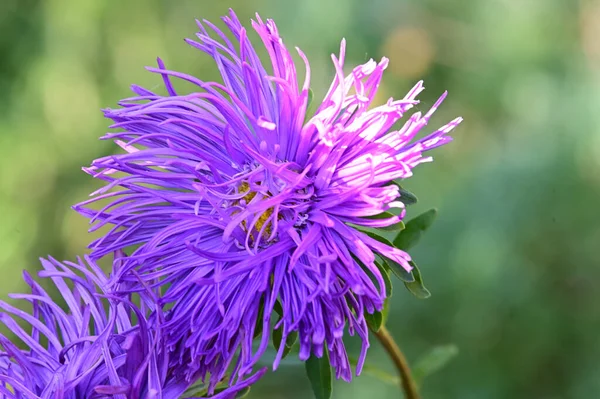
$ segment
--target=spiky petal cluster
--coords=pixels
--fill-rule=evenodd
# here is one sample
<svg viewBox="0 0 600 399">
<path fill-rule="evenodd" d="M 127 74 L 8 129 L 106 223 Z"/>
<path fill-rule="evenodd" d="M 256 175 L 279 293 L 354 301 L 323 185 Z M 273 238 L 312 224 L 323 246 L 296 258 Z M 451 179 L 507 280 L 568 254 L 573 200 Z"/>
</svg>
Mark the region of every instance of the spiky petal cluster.
<svg viewBox="0 0 600 399">
<path fill-rule="evenodd" d="M 301 360 L 328 351 L 338 378 L 349 380 L 352 374 L 342 339 L 345 329 L 360 336 L 363 343 L 357 373 L 361 368 L 369 345 L 364 313 L 381 309 L 387 294 L 382 277 L 375 263 L 376 256 L 388 258 L 411 270 L 409 254 L 370 238 L 359 229 L 393 226 L 404 217 L 404 204 L 394 180 L 409 178 L 415 165 L 431 160 L 422 153 L 452 140 L 446 134 L 460 122 L 459 118 L 423 138 L 415 140 L 445 95 L 424 115 L 415 112 L 398 131 L 391 128 L 412 107 L 423 88 L 421 81 L 401 100 L 389 100 L 380 106 L 371 106 L 388 60 L 370 61 L 344 74 L 345 44 L 343 40 L 339 56 L 331 56 L 336 73 L 328 92 L 312 116 L 307 114 L 310 69 L 304 53 L 297 50 L 307 69 L 302 86 L 298 85 L 295 65 L 272 20 L 251 22 L 270 58 L 271 68 L 267 73 L 234 12 L 223 19 L 234 40 L 207 21 L 199 23 L 198 41 L 186 41 L 213 57 L 224 83 L 205 82 L 189 75 L 165 69 L 161 59 L 151 71 L 162 76 L 167 94 L 161 95 L 133 85 L 135 97 L 120 101 L 120 108 L 104 111 L 119 131 L 103 137 L 114 140 L 125 152 L 95 160 L 87 172 L 108 183 L 89 201 L 74 207 L 95 222 L 93 229 L 112 225 L 109 233 L 91 245 L 95 257 L 136 246 L 112 283 L 141 281 L 161 290 L 161 304 L 172 304 L 163 324 L 171 350 L 192 374 L 211 375 L 214 382 L 222 379 L 229 367 L 233 367 L 232 375 L 241 378 L 250 373 L 268 345 L 272 321 L 285 337 L 298 332 Z M 170 79 L 179 78 L 196 86 L 190 95 L 177 92 Z M 395 208 L 400 215 L 373 218 Z M 281 314 L 279 320 L 270 320 L 277 303 Z M 92 205 L 97 201 L 109 205 L 99 208 Z M 273 365 L 279 364 L 283 346 Z"/>
<path fill-rule="evenodd" d="M 107 398 L 114 399 L 169 398 L 179 397 L 190 384 L 185 379 L 183 373 L 168 367 L 168 354 L 159 332 L 149 328 L 144 304 L 139 308 L 123 298 L 111 301 L 110 307 L 99 287 L 106 286 L 107 278 L 94 262 L 60 263 L 51 258 L 42 260 L 43 271 L 39 274 L 45 279 L 51 280 L 66 303 L 67 311 L 63 310 L 37 282 L 25 271 L 24 276 L 26 282 L 31 288 L 31 294 L 11 294 L 12 298 L 30 302 L 33 311 L 29 313 L 0 300 L 0 320 L 28 349 L 21 349 L 0 333 L 0 391 L 0 397 L 19 399 L 48 398 L 77 399 Z M 22 328 L 17 319 L 24 321 L 29 327 Z"/>
</svg>

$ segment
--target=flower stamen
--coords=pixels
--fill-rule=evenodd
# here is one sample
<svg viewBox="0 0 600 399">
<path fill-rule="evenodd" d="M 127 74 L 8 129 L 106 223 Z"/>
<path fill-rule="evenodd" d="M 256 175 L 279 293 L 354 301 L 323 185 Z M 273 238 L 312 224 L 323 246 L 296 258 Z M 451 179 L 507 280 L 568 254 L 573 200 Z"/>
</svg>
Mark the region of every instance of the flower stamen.
<svg viewBox="0 0 600 399">
<path fill-rule="evenodd" d="M 241 221 L 241 226 L 244 231 L 249 234 L 250 242 L 253 242 L 255 238 L 254 235 L 262 234 L 262 239 L 268 240 L 272 232 L 272 223 L 270 220 L 274 212 L 274 207 L 270 207 L 260 215 L 254 224 L 249 228 L 246 220 Z M 240 184 L 237 191 L 242 194 L 248 193 L 238 201 L 234 201 L 233 205 L 239 206 L 243 204 L 247 205 L 257 196 L 257 192 L 250 190 L 250 185 L 245 181 Z M 270 193 L 266 193 L 265 197 L 271 197 Z M 236 211 L 234 214 L 239 212 Z"/>
</svg>

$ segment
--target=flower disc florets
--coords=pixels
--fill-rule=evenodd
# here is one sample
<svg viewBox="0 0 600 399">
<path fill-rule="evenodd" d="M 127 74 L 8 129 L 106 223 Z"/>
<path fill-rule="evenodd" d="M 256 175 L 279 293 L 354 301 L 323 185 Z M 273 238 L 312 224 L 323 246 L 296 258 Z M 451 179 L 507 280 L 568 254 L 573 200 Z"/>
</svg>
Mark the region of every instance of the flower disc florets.
<svg viewBox="0 0 600 399">
<path fill-rule="evenodd" d="M 124 149 L 124 153 L 97 159 L 87 171 L 108 184 L 89 201 L 75 208 L 94 222 L 94 229 L 109 225 L 111 231 L 91 245 L 94 258 L 125 248 L 130 255 L 112 283 L 130 282 L 131 290 L 143 291 L 145 286 L 160 289 L 160 304 L 170 305 L 161 328 L 166 332 L 169 348 L 188 369 L 189 376 L 210 376 L 211 386 L 229 375 L 231 384 L 239 383 L 251 373 L 268 346 L 273 327 L 281 331 L 282 341 L 297 334 L 300 360 L 327 353 L 338 378 L 351 379 L 352 374 L 342 338 L 346 333 L 359 335 L 363 343 L 356 372 L 360 373 L 369 343 L 364 313 L 381 310 L 387 295 L 384 280 L 375 262 L 377 257 L 390 259 L 410 272 L 409 255 L 370 237 L 360 229 L 395 226 L 404 216 L 403 198 L 393 181 L 410 177 L 415 166 L 432 159 L 422 153 L 452 140 L 447 134 L 460 122 L 459 118 L 423 138 L 415 139 L 446 95 L 425 114 L 414 113 L 398 131 L 391 128 L 414 104 L 423 87 L 419 81 L 402 100 L 390 99 L 380 106 L 371 106 L 389 60 L 369 61 L 344 74 L 345 40 L 341 45 L 339 56 L 332 56 L 335 74 L 331 87 L 313 115 L 307 115 L 311 69 L 302 51 L 297 50 L 306 67 L 306 77 L 300 87 L 293 61 L 272 20 L 251 22 L 271 59 L 271 72 L 265 69 L 234 12 L 223 19 L 234 40 L 207 21 L 199 23 L 198 41 L 186 41 L 214 58 L 224 83 L 203 82 L 195 77 L 166 69 L 161 61 L 151 70 L 163 78 L 166 96 L 133 85 L 135 97 L 122 101 L 119 108 L 104 111 L 119 131 L 105 135 Z M 170 79 L 180 78 L 197 86 L 190 94 L 177 93 Z M 278 365 L 286 345 L 281 345 L 273 367 Z M 100 209 L 89 206 L 100 200 L 110 203 Z M 275 321 L 270 318 L 275 309 L 281 314 Z"/>
<path fill-rule="evenodd" d="M 265 173 L 264 168 L 258 167 L 248 173 L 244 173 L 239 176 L 242 180 L 229 189 L 229 193 L 223 193 L 207 187 L 203 187 L 215 202 L 221 200 L 221 207 L 231 219 L 225 229 L 224 239 L 228 239 L 240 226 L 245 234 L 242 241 L 237 241 L 238 246 L 246 248 L 251 254 L 256 252 L 260 248 L 277 242 L 280 229 L 301 227 L 306 221 L 311 199 L 314 195 L 314 188 L 304 182 L 294 185 L 294 182 L 289 182 L 274 174 Z"/>
</svg>

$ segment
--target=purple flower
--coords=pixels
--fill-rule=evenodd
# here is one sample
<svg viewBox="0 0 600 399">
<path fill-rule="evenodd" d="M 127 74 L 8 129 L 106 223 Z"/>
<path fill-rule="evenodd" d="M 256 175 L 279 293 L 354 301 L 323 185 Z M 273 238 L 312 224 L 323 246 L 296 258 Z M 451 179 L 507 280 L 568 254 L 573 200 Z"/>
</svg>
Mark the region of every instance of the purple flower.
<svg viewBox="0 0 600 399">
<path fill-rule="evenodd" d="M 356 373 L 360 373 L 369 343 L 364 313 L 381 310 L 387 294 L 382 276 L 375 263 L 376 257 L 389 258 L 410 271 L 409 254 L 373 239 L 359 229 L 392 226 L 404 217 L 404 204 L 394 180 L 409 178 L 415 165 L 432 160 L 422 153 L 452 140 L 447 134 L 461 121 L 460 117 L 423 138 L 415 139 L 445 97 L 445 93 L 425 115 L 415 112 L 399 130 L 391 128 L 414 104 L 424 85 L 417 83 L 403 99 L 371 107 L 388 60 L 369 61 L 344 74 L 345 40 L 341 44 L 339 56 L 331 55 L 336 73 L 328 93 L 312 115 L 308 115 L 310 66 L 302 51 L 297 50 L 306 67 L 305 79 L 299 87 L 297 69 L 272 20 L 251 22 L 271 59 L 271 72 L 266 71 L 234 12 L 223 19 L 234 41 L 208 21 L 199 22 L 198 40 L 186 42 L 213 57 L 224 83 L 204 82 L 192 76 L 165 69 L 162 61 L 149 70 L 162 76 L 167 94 L 163 96 L 137 86 L 131 86 L 136 96 L 119 102 L 120 108 L 104 110 L 119 131 L 103 137 L 114 140 L 125 152 L 98 159 L 85 171 L 108 183 L 90 200 L 74 207 L 94 223 L 92 230 L 111 225 L 107 235 L 91 244 L 94 258 L 119 250 L 135 247 L 119 272 L 113 276 L 113 284 L 127 282 L 132 290 L 144 290 L 138 281 L 161 291 L 160 304 L 170 305 L 162 325 L 171 351 L 192 375 L 211 376 L 211 387 L 231 369 L 231 385 L 244 379 L 266 350 L 272 328 L 280 329 L 283 339 L 297 332 L 302 361 L 327 351 L 338 378 L 350 380 L 352 375 L 343 340 L 344 332 L 361 337 L 362 348 Z M 171 81 L 175 77 L 196 86 L 191 94 L 178 93 Z M 395 208 L 399 214 L 372 218 Z M 285 348 L 282 344 L 273 366 L 277 366 Z M 281 313 L 277 320 L 270 320 L 275 308 Z"/>
<path fill-rule="evenodd" d="M 143 303 L 139 309 L 123 297 L 112 301 L 107 314 L 107 301 L 99 287 L 106 285 L 107 278 L 99 267 L 88 259 L 86 264 L 82 262 L 62 264 L 53 259 L 42 259 L 43 270 L 39 276 L 51 280 L 66 303 L 68 309 L 64 311 L 28 273 L 24 272 L 25 281 L 31 288 L 31 294 L 11 294 L 12 298 L 27 301 L 32 305 L 32 312 L 28 313 L 0 300 L 0 320 L 22 343 L 27 349 L 21 349 L 0 333 L 0 398 L 63 398 L 67 399 L 94 398 L 132 399 L 141 398 L 169 398 L 180 397 L 190 384 L 183 373 L 168 367 L 168 353 L 159 331 L 152 329 L 145 317 L 146 307 Z M 16 319 L 26 322 L 28 327 L 22 328 Z"/>
</svg>

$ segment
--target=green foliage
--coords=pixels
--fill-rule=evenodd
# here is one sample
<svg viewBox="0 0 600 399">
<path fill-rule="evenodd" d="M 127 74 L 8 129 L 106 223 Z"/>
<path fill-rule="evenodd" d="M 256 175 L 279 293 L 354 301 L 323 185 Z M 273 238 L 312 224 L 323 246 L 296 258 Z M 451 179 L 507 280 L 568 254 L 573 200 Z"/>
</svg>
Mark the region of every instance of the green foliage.
<svg viewBox="0 0 600 399">
<path fill-rule="evenodd" d="M 415 204 L 418 202 L 418 198 L 411 192 L 399 186 L 400 188 L 400 200 L 407 206 Z"/>
<path fill-rule="evenodd" d="M 403 282 L 409 291 L 419 299 L 428 299 L 431 295 L 430 291 L 424 286 L 423 280 L 420 271 L 414 261 L 409 261 L 413 269 L 411 273 L 414 277 L 414 282 Z"/>
<path fill-rule="evenodd" d="M 305 362 L 306 373 L 311 385 L 314 395 L 316 399 L 327 399 L 331 398 L 332 392 L 332 372 L 329 360 L 328 350 L 324 348 L 323 355 L 320 359 L 313 355 Z"/>
<path fill-rule="evenodd" d="M 264 306 L 264 296 L 260 297 L 258 312 L 255 324 L 254 334 L 254 338 L 256 338 L 262 335 L 263 329 Z"/>
<path fill-rule="evenodd" d="M 391 270 L 387 264 L 388 263 L 376 261 L 374 262 L 383 278 L 386 290 L 387 297 L 391 297 L 393 293 L 393 286 L 390 277 L 390 270 Z"/>
<path fill-rule="evenodd" d="M 400 231 L 404 229 L 405 227 L 404 223 L 402 221 L 398 221 L 400 222 L 394 224 L 394 225 L 378 228 L 378 230 L 391 231 Z M 371 216 L 367 218 L 370 219 L 387 219 L 392 217 L 396 215 L 389 212 L 384 212 L 377 215 Z"/>
<path fill-rule="evenodd" d="M 234 398 L 236 399 L 240 399 L 246 397 L 247 397 L 250 392 L 251 388 L 249 385 L 248 387 L 246 387 L 237 392 Z M 223 388 L 221 388 L 215 389 L 215 395 L 224 391 L 228 388 L 225 387 Z"/>
<path fill-rule="evenodd" d="M 419 386 L 421 385 L 424 378 L 436 372 L 442 368 L 456 356 L 457 356 L 459 351 L 457 345 L 449 344 L 435 347 L 429 352 L 417 360 L 413 368 L 413 377 Z"/>
<path fill-rule="evenodd" d="M 249 386 L 244 388 L 237 393 L 235 397 L 237 399 L 239 399 L 247 397 L 251 390 L 251 387 Z"/>
<path fill-rule="evenodd" d="M 394 181 L 389 184 L 393 184 L 398 187 L 400 196 L 399 199 L 407 206 L 413 205 L 417 203 L 418 199 L 415 194 L 404 188 L 402 186 L 399 182 L 395 181 Z"/>
<path fill-rule="evenodd" d="M 383 317 L 382 312 L 378 311 L 376 311 L 372 313 L 365 313 L 365 317 L 367 324 L 371 330 L 375 331 L 375 332 L 379 331 L 383 323 Z"/>
<path fill-rule="evenodd" d="M 373 313 L 369 313 L 365 312 L 365 319 L 369 328 L 374 332 L 378 332 L 381 328 L 387 321 L 388 316 L 390 307 L 390 298 L 388 297 L 384 302 L 383 310 L 379 311 L 374 311 Z"/>
<path fill-rule="evenodd" d="M 185 398 L 192 397 L 196 397 L 201 395 L 205 395 L 207 390 L 206 385 L 203 383 L 199 382 L 194 384 L 186 390 L 183 396 Z"/>
<path fill-rule="evenodd" d="M 292 350 L 297 341 L 298 335 L 296 331 L 289 333 L 286 339 L 285 346 L 283 353 L 282 358 L 285 358 Z M 282 333 L 283 325 L 277 329 L 273 329 L 272 336 L 273 344 L 276 351 L 279 351 L 281 345 L 282 337 Z"/>
<path fill-rule="evenodd" d="M 414 281 L 414 278 L 411 273 L 407 271 L 398 263 L 391 259 L 381 256 L 384 261 L 386 266 L 400 279 L 403 281 L 408 282 Z M 370 237 L 374 239 L 391 247 L 395 246 L 388 239 L 376 233 L 369 231 L 362 231 Z"/>
<path fill-rule="evenodd" d="M 406 251 L 416 245 L 421 238 L 425 230 L 426 230 L 431 226 L 437 215 L 437 209 L 430 209 L 411 220 L 407 223 L 405 229 L 400 232 L 393 241 L 395 247 Z"/>
<path fill-rule="evenodd" d="M 292 331 L 294 332 L 289 333 L 286 339 L 285 346 L 283 351 L 282 358 L 283 360 L 291 352 L 295 345 L 298 337 L 297 331 Z M 275 351 L 279 351 L 281 345 L 283 330 L 283 325 L 278 328 L 272 330 L 272 340 Z M 274 310 L 279 316 L 278 323 L 283 316 L 283 310 L 279 301 L 275 302 Z M 261 309 L 262 312 L 262 306 Z"/>
<path fill-rule="evenodd" d="M 182 397 L 184 398 L 201 397 L 208 395 L 208 386 L 201 382 L 200 382 L 193 385 L 185 391 Z M 244 388 L 237 392 L 234 398 L 239 399 L 246 397 L 250 393 L 251 387 L 249 386 Z M 215 395 L 224 391 L 228 389 L 227 381 L 225 379 L 218 384 L 214 392 L 214 396 Z"/>
<path fill-rule="evenodd" d="M 379 381 L 389 385 L 397 387 L 400 381 L 399 377 L 388 372 L 380 368 L 369 362 L 364 363 L 362 371 L 362 375 L 368 375 L 375 378 Z M 354 367 L 356 367 L 358 362 L 357 358 L 350 356 L 349 357 L 350 364 Z"/>
<path fill-rule="evenodd" d="M 310 89 L 309 87 L 308 93 L 307 106 L 306 105 L 305 123 L 312 118 L 313 115 L 316 109 L 313 102 L 314 98 L 314 92 L 311 87 Z"/>
<path fill-rule="evenodd" d="M 388 265 L 384 262 L 375 261 L 375 265 L 376 265 L 384 281 L 387 297 L 384 303 L 384 308 L 380 311 L 376 311 L 373 313 L 369 313 L 365 312 L 364 316 L 367 323 L 370 329 L 374 331 L 379 331 L 382 325 L 384 325 L 387 320 L 389 312 L 390 303 L 390 299 L 393 293 L 393 286 L 390 277 L 389 273 L 390 269 Z"/>
<path fill-rule="evenodd" d="M 437 209 L 431 209 L 414 218 L 407 223 L 405 228 L 400 230 L 393 243 L 386 238 L 372 231 L 363 231 L 365 234 L 374 239 L 389 246 L 393 246 L 402 250 L 406 250 L 417 244 L 424 232 L 431 226 L 437 215 Z M 378 264 L 379 269 L 384 272 L 391 271 L 403 282 L 408 290 L 418 298 L 425 299 L 430 297 L 431 293 L 424 285 L 420 271 L 414 261 L 409 262 L 413 269 L 409 272 L 392 259 L 382 257 L 384 264 Z M 371 329 L 378 331 L 381 325 L 383 318 L 379 312 L 376 312 L 365 316 Z M 384 280 L 388 277 L 388 273 L 382 273 Z"/>
<path fill-rule="evenodd" d="M 382 316 L 382 325 L 386 325 L 390 311 L 391 303 L 391 293 L 386 299 L 384 302 L 384 304 L 383 308 L 381 312 Z"/>
</svg>

